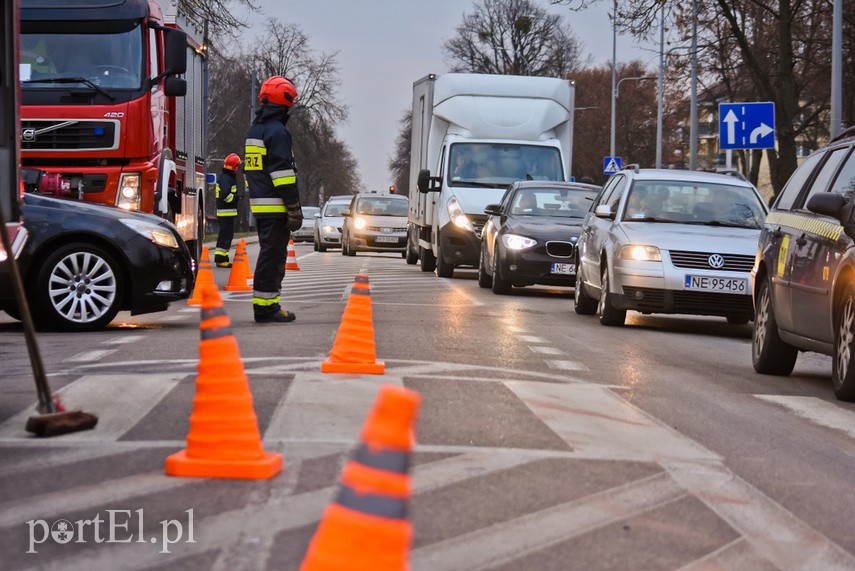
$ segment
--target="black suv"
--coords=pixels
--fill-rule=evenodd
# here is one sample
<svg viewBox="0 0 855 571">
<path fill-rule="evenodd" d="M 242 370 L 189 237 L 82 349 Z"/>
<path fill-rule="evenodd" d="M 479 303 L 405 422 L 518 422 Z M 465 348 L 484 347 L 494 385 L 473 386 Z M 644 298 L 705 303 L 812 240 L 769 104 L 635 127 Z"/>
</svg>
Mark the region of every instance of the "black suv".
<svg viewBox="0 0 855 571">
<path fill-rule="evenodd" d="M 855 262 L 855 138 L 849 137 L 811 154 L 794 173 L 780 194 L 766 220 L 759 242 L 755 263 L 753 289 L 755 309 L 752 355 L 754 370 L 763 374 L 789 375 L 792 371 L 799 351 L 813 351 L 833 356 L 832 380 L 835 396 L 842 401 L 855 401 Z"/>
</svg>

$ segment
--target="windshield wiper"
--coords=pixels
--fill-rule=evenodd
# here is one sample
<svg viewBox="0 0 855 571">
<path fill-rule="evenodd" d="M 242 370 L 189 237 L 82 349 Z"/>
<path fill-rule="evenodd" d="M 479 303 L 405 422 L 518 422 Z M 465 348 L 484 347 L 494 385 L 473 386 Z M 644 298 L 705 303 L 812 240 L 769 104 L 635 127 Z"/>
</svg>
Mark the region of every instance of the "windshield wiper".
<svg viewBox="0 0 855 571">
<path fill-rule="evenodd" d="M 728 222 L 716 220 L 712 220 L 710 221 L 691 221 L 686 223 L 697 225 L 700 225 L 722 227 L 743 228 L 756 228 L 756 226 L 752 226 L 744 224 L 740 224 L 732 222 Z"/>
<path fill-rule="evenodd" d="M 93 82 L 83 77 L 52 77 L 50 78 L 33 79 L 24 81 L 25 84 L 34 83 L 82 83 L 107 97 L 111 100 L 115 100 L 115 97 L 105 90 Z"/>
<path fill-rule="evenodd" d="M 669 219 L 660 218 L 656 217 L 648 216 L 647 217 L 637 218 L 625 218 L 624 221 L 627 222 L 656 222 L 671 223 L 676 221 Z"/>
<path fill-rule="evenodd" d="M 456 180 L 451 184 L 456 185 L 460 185 L 477 187 L 482 188 L 503 188 L 508 185 L 497 183 L 487 183 L 476 181 L 462 181 Z"/>
</svg>

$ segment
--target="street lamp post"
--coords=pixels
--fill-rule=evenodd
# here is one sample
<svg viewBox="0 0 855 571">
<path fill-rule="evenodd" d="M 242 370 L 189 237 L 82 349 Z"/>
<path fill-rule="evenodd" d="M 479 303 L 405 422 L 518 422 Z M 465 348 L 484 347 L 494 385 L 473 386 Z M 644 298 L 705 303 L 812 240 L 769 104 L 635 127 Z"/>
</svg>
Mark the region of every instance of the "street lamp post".
<svg viewBox="0 0 855 571">
<path fill-rule="evenodd" d="M 656 168 L 661 170 L 662 166 L 663 138 L 664 91 L 665 58 L 664 47 L 665 13 L 665 5 L 664 1 L 661 8 L 660 27 L 660 60 L 658 84 L 657 123 L 656 158 Z"/>
<path fill-rule="evenodd" d="M 697 39 L 698 7 L 698 0 L 693 0 L 692 39 L 691 74 L 690 118 L 690 170 L 697 170 L 698 164 L 698 86 L 698 65 L 697 56 L 698 50 Z"/>
<path fill-rule="evenodd" d="M 611 109 L 611 125 L 610 148 L 610 156 L 615 157 L 615 141 L 616 119 L 616 91 L 617 87 L 616 66 L 616 36 L 617 0 L 614 0 L 613 7 L 613 46 L 612 69 L 612 86 Z"/>
<path fill-rule="evenodd" d="M 834 0 L 833 13 L 832 54 L 831 68 L 832 74 L 831 83 L 830 136 L 832 139 L 838 135 L 842 126 L 842 115 L 841 111 L 842 93 L 842 8 L 843 0 Z"/>
</svg>

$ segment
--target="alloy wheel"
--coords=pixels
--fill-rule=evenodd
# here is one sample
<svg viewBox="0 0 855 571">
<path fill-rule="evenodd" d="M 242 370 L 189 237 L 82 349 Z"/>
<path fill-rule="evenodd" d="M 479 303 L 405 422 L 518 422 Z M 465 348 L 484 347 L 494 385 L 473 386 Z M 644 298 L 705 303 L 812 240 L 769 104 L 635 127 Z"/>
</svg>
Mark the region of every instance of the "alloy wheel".
<svg viewBox="0 0 855 571">
<path fill-rule="evenodd" d="M 114 304 L 118 289 L 117 278 L 108 262 L 92 252 L 82 251 L 69 254 L 60 260 L 53 268 L 50 274 L 48 284 L 48 296 L 56 312 L 71 322 L 83 324 L 98 320 L 107 313 Z"/>
</svg>

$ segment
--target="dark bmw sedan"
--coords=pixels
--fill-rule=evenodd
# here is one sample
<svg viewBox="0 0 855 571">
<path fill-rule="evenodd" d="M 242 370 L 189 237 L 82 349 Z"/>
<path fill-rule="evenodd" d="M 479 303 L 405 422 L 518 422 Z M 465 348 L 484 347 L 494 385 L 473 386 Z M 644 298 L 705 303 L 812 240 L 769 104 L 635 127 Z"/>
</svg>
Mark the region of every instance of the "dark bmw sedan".
<svg viewBox="0 0 855 571">
<path fill-rule="evenodd" d="M 478 277 L 479 286 L 492 289 L 497 294 L 509 294 L 513 285 L 519 287 L 538 284 L 575 287 L 576 269 L 574 261 L 576 245 L 583 220 L 600 188 L 589 184 L 539 181 L 521 181 L 510 185 L 500 204 L 489 205 L 484 211 L 490 216 L 482 232 L 481 243 L 481 259 Z"/>
<path fill-rule="evenodd" d="M 75 331 L 89 331 L 103 328 L 122 310 L 130 310 L 132 315 L 166 310 L 170 302 L 188 297 L 192 290 L 194 276 L 189 249 L 169 222 L 152 215 L 128 212 L 117 208 L 26 193 L 22 208 L 25 226 L 30 236 L 18 260 L 33 317 L 41 328 Z M 6 261 L 0 261 L 0 308 L 16 319 L 19 315 Z"/>
</svg>

